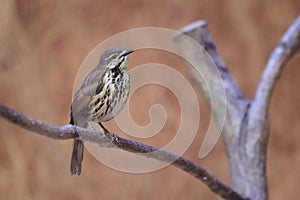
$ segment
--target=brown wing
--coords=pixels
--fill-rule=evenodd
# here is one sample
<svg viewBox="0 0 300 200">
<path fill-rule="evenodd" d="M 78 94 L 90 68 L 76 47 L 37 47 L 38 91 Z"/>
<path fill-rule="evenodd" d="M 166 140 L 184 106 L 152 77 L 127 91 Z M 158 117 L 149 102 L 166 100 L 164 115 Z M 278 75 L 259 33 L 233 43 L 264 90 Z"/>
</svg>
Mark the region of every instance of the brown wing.
<svg viewBox="0 0 300 200">
<path fill-rule="evenodd" d="M 90 103 L 93 97 L 96 93 L 96 90 L 100 88 L 102 83 L 102 79 L 104 75 L 104 70 L 97 68 L 96 68 L 88 74 L 83 82 L 83 83 L 79 89 L 75 94 L 73 100 L 71 108 L 71 113 L 70 115 L 71 119 L 69 123 L 79 125 L 77 126 L 87 127 L 87 123 L 86 122 L 90 120 Z"/>
</svg>

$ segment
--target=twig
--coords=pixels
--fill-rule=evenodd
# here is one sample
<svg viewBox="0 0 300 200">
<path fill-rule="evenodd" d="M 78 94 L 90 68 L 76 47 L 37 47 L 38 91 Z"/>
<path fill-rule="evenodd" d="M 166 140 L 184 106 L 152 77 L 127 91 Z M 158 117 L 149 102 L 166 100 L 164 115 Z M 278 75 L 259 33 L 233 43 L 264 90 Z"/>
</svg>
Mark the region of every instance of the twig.
<svg viewBox="0 0 300 200">
<path fill-rule="evenodd" d="M 264 116 L 256 116 L 260 118 L 264 118 L 267 114 L 268 108 L 270 104 L 270 98 L 272 94 L 275 85 L 283 69 L 287 62 L 293 55 L 299 51 L 300 47 L 300 15 L 289 28 L 286 32 L 277 46 L 271 54 L 268 62 L 262 75 L 261 80 L 256 91 L 255 98 L 252 107 L 253 112 L 264 111 Z"/>
<path fill-rule="evenodd" d="M 60 126 L 55 126 L 44 123 L 24 115 L 13 110 L 2 104 L 0 104 L 0 116 L 14 124 L 44 136 L 56 139 L 73 139 L 79 137 L 83 140 L 99 144 L 100 146 L 113 147 L 144 156 L 166 162 L 174 161 L 172 165 L 188 173 L 208 186 L 212 191 L 225 199 L 238 200 L 243 200 L 243 198 L 229 187 L 223 183 L 217 178 L 206 170 L 187 159 L 176 154 L 147 145 L 142 143 L 129 140 L 120 137 L 113 133 L 105 133 L 102 131 L 97 131 L 85 129 L 75 126 L 70 125 Z"/>
</svg>

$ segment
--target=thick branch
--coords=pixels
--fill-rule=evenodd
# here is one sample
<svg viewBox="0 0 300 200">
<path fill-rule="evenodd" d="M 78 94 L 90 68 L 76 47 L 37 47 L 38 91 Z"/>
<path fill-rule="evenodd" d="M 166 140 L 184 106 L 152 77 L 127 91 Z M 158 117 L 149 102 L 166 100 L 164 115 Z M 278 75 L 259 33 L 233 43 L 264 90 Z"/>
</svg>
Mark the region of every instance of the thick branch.
<svg viewBox="0 0 300 200">
<path fill-rule="evenodd" d="M 146 156 L 152 158 L 165 162 L 174 161 L 172 165 L 188 173 L 208 186 L 212 191 L 225 199 L 238 200 L 244 199 L 237 193 L 228 186 L 223 183 L 217 178 L 206 170 L 187 159 L 176 154 L 147 145 L 142 143 L 129 140 L 120 137 L 112 133 L 105 133 L 102 131 L 94 131 L 71 125 L 60 126 L 54 126 L 47 124 L 26 116 L 11 109 L 0 103 L 0 116 L 9 121 L 19 126 L 44 136 L 56 139 L 72 139 L 80 137 L 83 140 L 99 144 L 100 146 L 113 147 L 137 154 L 142 156 Z"/>
<path fill-rule="evenodd" d="M 222 136 L 225 143 L 230 163 L 231 174 L 234 185 L 243 195 L 249 195 L 241 189 L 237 183 L 236 178 L 236 174 L 239 174 L 239 168 L 234 166 L 239 164 L 240 160 L 244 157 L 239 153 L 243 150 L 240 145 L 240 139 L 245 125 L 249 102 L 249 101 L 245 99 L 242 93 L 238 87 L 234 79 L 228 70 L 226 65 L 218 53 L 216 46 L 209 32 L 207 24 L 205 21 L 197 21 L 181 29 L 182 34 L 178 35 L 175 39 L 177 45 L 188 60 L 198 60 L 192 67 L 188 65 L 188 68 L 192 77 L 198 85 L 215 118 L 219 123 L 219 125 L 222 130 Z M 224 127 L 220 123 L 222 115 L 223 115 L 222 110 L 225 106 L 226 111 L 226 115 Z M 205 52 L 198 51 L 200 44 L 205 51 Z M 206 60 L 209 56 L 214 64 Z M 243 162 L 242 167 L 248 167 Z M 193 43 L 194 40 L 198 44 L 198 46 Z M 196 72 L 201 71 L 201 76 Z M 189 36 L 190 40 L 185 37 Z M 221 94 L 225 91 L 225 95 Z M 212 106 L 214 102 L 216 106 Z M 210 56 L 205 55 L 206 53 Z"/>
<path fill-rule="evenodd" d="M 231 142 L 230 140 L 239 137 L 236 135 L 232 135 L 236 132 L 231 130 L 238 129 L 246 107 L 248 103 L 245 99 L 243 95 L 231 74 L 229 72 L 226 65 L 218 53 L 217 49 L 212 37 L 209 32 L 207 24 L 205 21 L 200 20 L 186 26 L 179 31 L 183 34 L 176 36 L 175 41 L 184 56 L 190 60 L 196 60 L 197 62 L 188 68 L 193 79 L 197 83 L 203 94 L 221 128 L 223 124 L 219 124 L 222 122 L 223 111 L 225 107 L 226 117 L 224 127 L 225 140 L 229 146 Z M 196 43 L 201 45 L 205 52 L 198 51 L 199 47 L 189 40 L 185 38 L 188 36 L 193 39 Z M 201 73 L 201 77 L 197 72 L 197 71 Z M 209 55 L 211 60 L 208 60 Z"/>
<path fill-rule="evenodd" d="M 244 99 L 235 82 L 229 73 L 224 63 L 218 54 L 214 43 L 209 33 L 206 23 L 203 21 L 198 21 L 187 26 L 181 30 L 183 34 L 179 35 L 175 40 L 183 52 L 183 54 L 195 59 L 207 59 L 197 50 L 197 46 L 185 39 L 186 35 L 195 40 L 198 44 L 202 45 L 211 57 L 217 67 L 218 71 L 213 70 L 213 65 L 209 65 L 204 62 L 199 61 L 200 65 L 195 65 L 197 69 L 204 72 L 204 78 L 199 77 L 199 73 L 191 67 L 189 67 L 191 75 L 198 84 L 207 102 L 216 97 L 218 107 L 214 109 L 211 105 L 211 109 L 218 122 L 220 115 L 219 108 L 225 106 L 227 112 L 225 124 L 223 131 L 223 138 L 225 142 L 230 162 L 232 181 L 235 189 L 243 195 L 252 199 L 267 199 L 266 162 L 266 153 L 269 130 L 269 126 L 267 112 L 272 91 L 282 69 L 286 63 L 300 48 L 300 15 L 284 35 L 281 41 L 273 52 L 263 74 L 253 102 Z M 217 98 L 220 96 L 219 82 L 214 80 L 218 78 L 218 73 L 220 73 L 224 83 L 228 103 L 221 98 Z M 214 86 L 210 88 L 212 97 L 207 89 L 205 79 Z"/>
<path fill-rule="evenodd" d="M 239 145 L 244 148 L 240 148 L 240 156 L 237 156 L 235 166 L 233 170 L 236 172 L 233 178 L 233 184 L 237 186 L 235 189 L 248 197 L 257 197 L 257 199 L 267 199 L 268 197 L 267 191 L 266 168 L 267 144 L 268 144 L 269 130 L 268 110 L 270 103 L 270 99 L 276 83 L 284 67 L 288 61 L 300 48 L 300 15 L 289 28 L 277 46 L 272 53 L 262 75 L 262 77 L 256 92 L 255 97 L 249 108 L 247 119 L 245 124 L 242 124 L 244 132 L 241 135 L 242 139 Z M 251 164 L 253 166 L 251 171 L 248 169 Z M 242 180 L 247 178 L 250 179 L 246 182 Z M 239 161 L 241 156 L 245 161 Z M 251 186 L 252 190 L 248 190 Z M 248 178 L 249 177 L 257 177 L 255 178 Z M 257 195 L 258 192 L 261 195 Z"/>
</svg>

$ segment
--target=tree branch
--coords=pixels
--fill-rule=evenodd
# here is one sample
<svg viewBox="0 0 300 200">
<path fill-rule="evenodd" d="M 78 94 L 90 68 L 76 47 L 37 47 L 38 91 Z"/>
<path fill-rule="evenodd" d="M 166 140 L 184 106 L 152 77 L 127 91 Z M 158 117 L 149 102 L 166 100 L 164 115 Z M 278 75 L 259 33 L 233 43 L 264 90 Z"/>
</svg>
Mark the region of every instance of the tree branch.
<svg viewBox="0 0 300 200">
<path fill-rule="evenodd" d="M 223 133 L 225 142 L 226 142 L 227 146 L 231 146 L 232 140 L 239 137 L 235 133 L 237 132 L 232 130 L 239 130 L 239 125 L 246 109 L 248 102 L 244 97 L 234 79 L 228 70 L 226 65 L 219 54 L 213 39 L 209 31 L 206 21 L 200 20 L 183 27 L 180 31 L 182 33 L 175 37 L 175 41 L 185 58 L 192 60 L 197 60 L 193 66 L 187 65 L 191 76 L 199 87 L 207 103 L 209 104 L 215 118 L 222 128 L 223 124 L 220 124 L 223 110 L 225 108 L 226 115 Z M 199 47 L 185 38 L 188 36 L 194 40 L 194 41 L 202 46 L 206 53 L 199 53 Z M 207 53 L 214 64 L 210 64 L 211 61 L 206 61 L 208 56 L 200 55 Z M 203 75 L 199 77 L 199 71 Z M 212 106 L 213 102 L 216 106 Z"/>
<path fill-rule="evenodd" d="M 239 188 L 234 186 L 234 188 L 246 196 L 256 196 L 255 193 L 260 193 L 259 199 L 267 199 L 268 197 L 267 191 L 266 168 L 267 145 L 270 131 L 269 128 L 268 109 L 270 104 L 270 100 L 273 90 L 284 67 L 288 61 L 293 55 L 299 51 L 300 47 L 300 15 L 289 28 L 286 32 L 277 46 L 273 51 L 269 59 L 261 78 L 261 80 L 256 91 L 255 97 L 249 108 L 246 124 L 243 125 L 244 129 L 241 135 L 242 139 L 239 145 L 241 146 L 240 155 L 244 158 L 244 162 L 239 162 L 235 164 L 236 175 L 233 179 L 234 185 L 246 185 Z M 245 178 L 251 176 L 256 178 L 249 179 L 247 184 L 242 184 L 241 177 Z M 244 171 L 251 165 L 253 165 L 253 170 L 249 171 L 250 170 Z M 247 188 L 252 187 L 253 192 L 252 192 Z M 250 195 L 245 195 L 246 192 Z M 252 185 L 257 186 L 253 188 Z"/>
<path fill-rule="evenodd" d="M 112 135 L 109 133 L 106 134 L 102 131 L 98 131 L 90 130 L 68 124 L 64 126 L 55 126 L 47 124 L 35 119 L 29 117 L 17 112 L 10 108 L 0 103 L 0 116 L 1 116 L 8 121 L 21 127 L 28 130 L 50 138 L 55 139 L 60 139 L 60 140 L 77 138 L 82 136 L 86 140 L 93 140 L 100 145 L 105 146 L 112 142 Z"/>
<path fill-rule="evenodd" d="M 284 35 L 281 40 L 271 54 L 271 55 L 263 73 L 255 95 L 254 101 L 252 107 L 253 112 L 262 111 L 264 112 L 264 115 L 256 117 L 263 118 L 267 115 L 268 108 L 270 104 L 270 98 L 272 94 L 275 85 L 283 69 L 287 62 L 293 55 L 299 51 L 300 47 L 300 15 L 289 28 Z"/>
<path fill-rule="evenodd" d="M 243 200 L 244 198 L 230 188 L 209 172 L 191 161 L 176 154 L 141 143 L 122 138 L 113 133 L 105 133 L 101 131 L 90 130 L 68 124 L 63 126 L 55 126 L 47 124 L 29 117 L 17 112 L 6 106 L 0 103 L 0 116 L 14 124 L 33 132 L 37 133 L 41 135 L 55 139 L 72 139 L 80 137 L 82 140 L 99 144 L 101 146 L 118 148 L 119 149 L 138 154 L 138 155 L 145 156 L 161 161 L 166 162 L 174 161 L 172 165 L 186 172 L 205 184 L 215 193 L 225 199 L 236 200 Z"/>
<path fill-rule="evenodd" d="M 188 67 L 192 77 L 196 82 L 200 88 L 207 102 L 209 103 L 215 118 L 219 121 L 220 113 L 219 108 L 226 107 L 226 118 L 222 136 L 225 143 L 230 164 L 231 175 L 234 189 L 244 196 L 253 199 L 260 199 L 264 200 L 268 198 L 267 190 L 266 169 L 266 154 L 269 131 L 269 125 L 267 113 L 268 107 L 270 103 L 270 99 L 273 89 L 282 69 L 290 58 L 300 49 L 300 15 L 287 31 L 273 52 L 266 67 L 255 95 L 255 99 L 252 102 L 244 98 L 234 80 L 228 71 L 226 66 L 218 54 L 216 47 L 210 35 L 205 21 L 198 21 L 187 26 L 180 30 L 183 33 L 176 37 L 175 41 L 186 57 L 196 60 L 197 58 L 206 59 L 199 51 L 195 45 L 185 39 L 186 35 L 195 40 L 198 44 L 202 45 L 217 66 L 218 71 L 213 70 L 214 65 L 209 65 L 204 62 L 199 61 L 200 64 L 193 66 L 200 71 L 203 72 L 204 76 L 213 87 L 210 86 L 212 97 L 207 89 L 206 83 L 196 70 L 191 67 Z M 226 95 L 228 102 L 220 97 L 219 83 L 213 79 L 219 79 L 218 74 L 219 72 L 224 82 Z M 210 103 L 211 99 L 216 99 L 218 107 L 213 108 Z"/>
</svg>

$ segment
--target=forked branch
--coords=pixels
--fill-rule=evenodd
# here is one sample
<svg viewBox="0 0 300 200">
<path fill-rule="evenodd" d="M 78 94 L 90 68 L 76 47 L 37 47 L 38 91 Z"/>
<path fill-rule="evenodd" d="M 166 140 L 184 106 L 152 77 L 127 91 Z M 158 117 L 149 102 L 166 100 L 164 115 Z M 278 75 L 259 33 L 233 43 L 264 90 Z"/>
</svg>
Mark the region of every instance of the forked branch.
<svg viewBox="0 0 300 200">
<path fill-rule="evenodd" d="M 193 58 L 197 59 L 199 55 L 195 54 L 194 47 L 185 42 L 183 39 L 187 34 L 204 47 L 215 63 L 224 83 L 224 88 L 226 93 L 227 99 L 221 98 L 216 98 L 216 104 L 222 107 L 226 106 L 226 117 L 223 138 L 225 141 L 230 162 L 231 168 L 232 179 L 235 189 L 245 196 L 255 199 L 267 199 L 267 191 L 265 171 L 265 164 L 267 143 L 269 130 L 268 125 L 267 112 L 272 92 L 277 79 L 286 63 L 300 48 L 300 17 L 298 17 L 288 30 L 273 52 L 263 74 L 254 99 L 250 103 L 243 95 L 218 53 L 212 38 L 209 33 L 206 22 L 202 21 L 195 22 L 181 30 L 182 34 L 178 36 L 175 40 L 178 46 L 182 48 L 187 56 Z M 168 163 L 172 161 L 172 165 L 188 173 L 204 183 L 215 193 L 225 199 L 237 200 L 245 198 L 228 186 L 223 183 L 216 177 L 206 170 L 187 159 L 176 154 L 151 146 L 122 138 L 113 133 L 105 133 L 102 131 L 94 131 L 71 125 L 59 126 L 52 126 L 26 116 L 0 104 L 0 116 L 9 121 L 21 127 L 44 136 L 56 139 L 72 139 L 80 137 L 82 140 L 98 144 L 103 147 L 115 148 L 145 156 Z M 207 76 L 210 82 L 216 86 L 218 77 L 210 68 L 205 65 L 200 65 L 201 69 Z M 205 82 L 200 76 L 193 76 L 200 87 L 209 104 L 210 95 Z M 213 87 L 212 94 L 218 96 L 220 89 L 219 87 Z M 213 112 L 215 117 L 219 122 L 219 111 L 217 107 Z M 252 137 L 248 137 L 250 133 Z"/>
<path fill-rule="evenodd" d="M 217 51 L 216 46 L 209 32 L 208 27 L 205 21 L 198 21 L 188 25 L 181 29 L 181 33 L 174 39 L 177 45 L 188 60 L 197 60 L 196 65 L 189 67 L 190 73 L 202 92 L 213 113 L 216 120 L 220 123 L 220 110 L 226 107 L 226 117 L 222 135 L 225 142 L 230 164 L 231 174 L 234 189 L 244 196 L 253 199 L 267 199 L 266 161 L 266 156 L 269 132 L 268 109 L 273 89 L 283 68 L 287 62 L 300 48 L 300 15 L 289 28 L 271 55 L 265 69 L 253 100 L 249 100 L 245 99 L 223 61 Z M 203 56 L 206 52 L 214 62 L 215 66 L 202 62 L 209 56 Z M 222 80 L 226 96 L 225 101 L 221 94 L 223 88 L 218 79 Z M 205 51 L 202 52 L 197 49 L 200 44 Z M 185 38 L 188 36 L 194 40 L 192 42 Z M 216 102 L 216 107 L 211 106 L 212 101 Z M 212 85 L 208 91 L 207 87 L 207 83 Z M 202 72 L 202 77 L 198 75 L 197 71 Z M 202 61 L 199 57 L 205 58 Z M 217 72 L 213 69 L 217 67 Z M 223 124 L 219 124 L 221 129 Z M 221 74 L 221 79 L 218 74 Z"/>
</svg>

